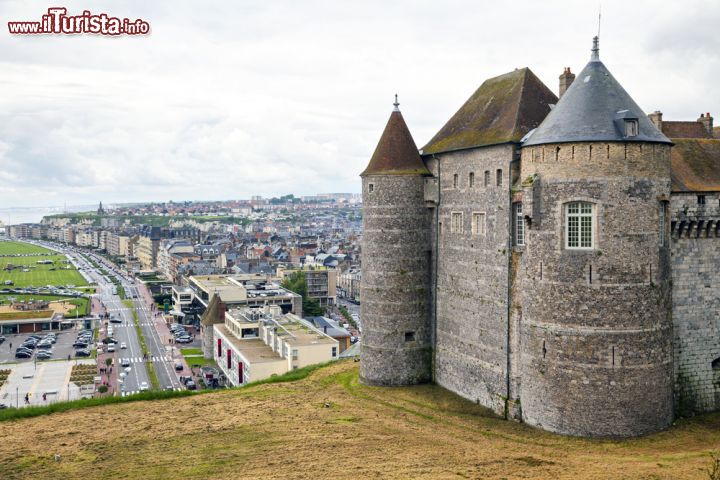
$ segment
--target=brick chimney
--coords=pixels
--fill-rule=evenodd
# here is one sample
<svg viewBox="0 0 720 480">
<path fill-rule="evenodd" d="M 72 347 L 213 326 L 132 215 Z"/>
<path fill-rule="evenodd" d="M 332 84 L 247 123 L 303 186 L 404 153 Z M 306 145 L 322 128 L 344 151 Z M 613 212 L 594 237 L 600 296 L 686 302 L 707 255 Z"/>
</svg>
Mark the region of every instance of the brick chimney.
<svg viewBox="0 0 720 480">
<path fill-rule="evenodd" d="M 562 97 L 567 89 L 570 87 L 575 78 L 575 74 L 571 73 L 570 67 L 565 67 L 564 71 L 559 77 L 559 97 Z"/>
<path fill-rule="evenodd" d="M 652 123 L 656 126 L 658 130 L 662 132 L 662 115 L 663 115 L 661 111 L 658 110 L 650 114 L 648 114 L 648 116 Z"/>
<path fill-rule="evenodd" d="M 705 114 L 701 114 L 699 119 L 697 121 L 701 123 L 702 123 L 706 130 L 709 134 L 712 137 L 714 133 L 713 128 L 713 118 L 709 112 Z"/>
</svg>

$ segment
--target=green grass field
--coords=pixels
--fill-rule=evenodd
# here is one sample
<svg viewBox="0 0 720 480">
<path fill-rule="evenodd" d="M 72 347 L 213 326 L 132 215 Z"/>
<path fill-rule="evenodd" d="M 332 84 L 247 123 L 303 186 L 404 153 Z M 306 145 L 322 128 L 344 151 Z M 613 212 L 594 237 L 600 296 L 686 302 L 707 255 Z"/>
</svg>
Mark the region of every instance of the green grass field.
<svg viewBox="0 0 720 480">
<path fill-rule="evenodd" d="M 45 248 L 29 244 L 20 242 L 2 241 L 0 244 L 0 255 L 18 254 L 37 253 L 55 253 L 50 250 Z"/>
<path fill-rule="evenodd" d="M 76 306 L 77 307 L 67 312 L 66 317 L 71 318 L 86 316 L 89 312 L 89 302 L 88 298 L 78 297 L 75 298 L 71 297 L 52 295 L 35 295 L 13 294 L 0 294 L 0 303 L 10 303 L 10 298 L 13 298 L 17 301 L 31 301 L 35 300 L 40 301 L 47 301 L 64 300 Z"/>
<path fill-rule="evenodd" d="M 15 287 L 26 287 L 30 286 L 39 287 L 50 285 L 67 285 L 84 286 L 88 284 L 79 272 L 75 270 L 70 263 L 62 263 L 68 259 L 64 256 L 43 248 L 18 242 L 0 242 L 0 255 L 36 253 L 43 253 L 47 255 L 37 255 L 20 257 L 0 256 L 0 289 L 6 280 L 12 281 Z M 24 266 L 30 271 L 24 273 L 22 268 L 17 268 L 10 271 L 4 270 L 8 264 Z M 37 261 L 49 261 L 54 264 L 38 264 Z M 72 268 L 66 271 L 67 266 Z"/>
</svg>

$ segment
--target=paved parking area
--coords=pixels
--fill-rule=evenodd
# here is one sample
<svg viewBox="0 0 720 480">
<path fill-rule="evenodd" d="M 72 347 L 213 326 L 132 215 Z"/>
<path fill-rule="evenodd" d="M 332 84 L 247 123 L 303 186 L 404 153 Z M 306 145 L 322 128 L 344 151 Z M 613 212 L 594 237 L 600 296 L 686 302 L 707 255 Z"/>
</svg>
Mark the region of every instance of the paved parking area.
<svg viewBox="0 0 720 480">
<path fill-rule="evenodd" d="M 23 359 L 15 358 L 15 350 L 27 339 L 30 334 L 14 334 L 10 335 L 5 335 L 6 339 L 4 343 L 0 344 L 0 364 L 7 363 L 34 363 L 34 358 Z M 51 359 L 67 359 L 69 354 L 73 359 L 75 350 L 72 345 L 75 341 L 77 334 L 77 330 L 71 328 L 70 330 L 56 331 L 57 337 L 57 341 L 52 350 L 53 355 Z M 48 332 L 36 332 L 41 336 Z"/>
<path fill-rule="evenodd" d="M 0 390 L 0 402 L 10 406 L 43 405 L 60 401 L 74 400 L 80 398 L 79 386 L 70 383 L 71 367 L 77 364 L 93 364 L 95 360 L 74 360 L 72 361 L 55 361 L 42 363 L 38 362 L 37 367 L 32 363 L 25 363 L 5 366 L 13 369 L 7 381 Z M 25 402 L 25 394 L 29 394 L 29 403 Z M 43 401 L 43 394 L 47 396 Z"/>
</svg>

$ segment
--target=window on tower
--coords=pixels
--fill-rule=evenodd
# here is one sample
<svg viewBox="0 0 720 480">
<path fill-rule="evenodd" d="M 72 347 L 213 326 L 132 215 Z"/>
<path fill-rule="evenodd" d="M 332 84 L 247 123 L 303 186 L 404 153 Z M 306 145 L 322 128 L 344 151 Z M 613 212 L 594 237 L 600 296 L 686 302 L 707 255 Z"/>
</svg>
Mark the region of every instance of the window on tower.
<svg viewBox="0 0 720 480">
<path fill-rule="evenodd" d="M 638 119 L 625 119 L 624 123 L 625 125 L 625 137 L 634 137 L 639 134 Z"/>
<path fill-rule="evenodd" d="M 522 203 L 518 202 L 518 203 L 513 204 L 513 219 L 514 241 L 515 246 L 521 246 L 525 245 L 524 218 L 523 216 Z"/>
<path fill-rule="evenodd" d="M 458 188 L 458 174 L 454 174 L 453 177 L 453 188 Z"/>
<path fill-rule="evenodd" d="M 373 183 L 369 183 L 368 186 L 368 191 L 369 193 L 373 193 L 374 192 L 374 188 L 375 188 Z"/>
<path fill-rule="evenodd" d="M 471 188 L 475 187 L 474 186 L 475 179 L 474 172 L 470 172 L 469 175 L 468 181 L 470 189 Z"/>
<path fill-rule="evenodd" d="M 567 249 L 594 249 L 594 204 L 587 202 L 572 202 L 565 205 L 565 245 Z"/>
<path fill-rule="evenodd" d="M 451 233 L 463 233 L 463 216 L 462 212 L 451 212 Z"/>
<path fill-rule="evenodd" d="M 485 171 L 484 174 L 484 186 L 487 187 L 490 185 L 490 171 Z"/>
</svg>

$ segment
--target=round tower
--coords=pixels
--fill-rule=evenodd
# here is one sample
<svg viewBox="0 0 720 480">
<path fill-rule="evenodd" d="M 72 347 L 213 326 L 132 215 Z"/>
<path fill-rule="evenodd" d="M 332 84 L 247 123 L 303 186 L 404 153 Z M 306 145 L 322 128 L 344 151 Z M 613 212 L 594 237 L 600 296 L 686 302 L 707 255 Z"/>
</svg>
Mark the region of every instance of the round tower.
<svg viewBox="0 0 720 480">
<path fill-rule="evenodd" d="M 669 253 L 668 203 L 670 196 L 670 141 L 655 127 L 600 60 L 596 36 L 590 61 L 540 126 L 524 142 L 521 157 L 522 206 L 515 209 L 526 234 L 519 267 L 521 403 L 523 421 L 544 429 L 569 435 L 621 437 L 645 434 L 667 428 L 672 420 L 672 337 Z"/>
<path fill-rule="evenodd" d="M 430 215 L 424 203 L 424 177 L 430 173 L 420 157 L 416 146 L 399 109 L 396 96 L 395 107 L 368 166 L 362 174 L 363 224 L 361 294 L 361 316 L 363 333 L 361 353 L 360 378 L 363 383 L 371 385 L 407 385 L 431 381 L 432 347 L 430 321 Z"/>
</svg>

